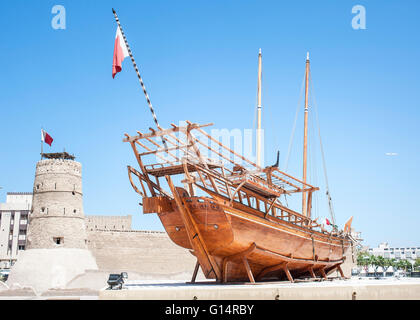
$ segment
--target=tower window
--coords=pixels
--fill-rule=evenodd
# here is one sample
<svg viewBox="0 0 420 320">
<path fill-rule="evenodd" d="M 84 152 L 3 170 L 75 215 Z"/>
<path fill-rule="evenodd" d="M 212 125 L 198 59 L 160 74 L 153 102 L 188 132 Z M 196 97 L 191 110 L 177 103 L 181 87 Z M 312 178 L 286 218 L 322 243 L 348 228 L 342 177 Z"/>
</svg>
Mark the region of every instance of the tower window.
<svg viewBox="0 0 420 320">
<path fill-rule="evenodd" d="M 53 237 L 53 239 L 54 243 L 58 245 L 62 245 L 64 242 L 64 238 L 62 237 Z"/>
</svg>

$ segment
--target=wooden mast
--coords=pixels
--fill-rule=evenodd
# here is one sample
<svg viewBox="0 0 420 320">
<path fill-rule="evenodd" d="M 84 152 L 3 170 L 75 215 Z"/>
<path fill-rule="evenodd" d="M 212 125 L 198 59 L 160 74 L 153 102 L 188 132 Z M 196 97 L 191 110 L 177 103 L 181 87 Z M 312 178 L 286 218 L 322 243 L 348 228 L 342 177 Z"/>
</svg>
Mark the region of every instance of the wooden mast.
<svg viewBox="0 0 420 320">
<path fill-rule="evenodd" d="M 304 135 L 303 158 L 303 182 L 306 183 L 307 177 L 307 146 L 308 124 L 308 92 L 309 72 L 310 64 L 309 57 L 309 53 L 308 51 L 306 60 L 305 83 L 305 99 L 304 122 Z M 305 216 L 309 215 L 308 214 L 308 210 L 306 198 L 306 193 L 304 190 L 302 193 L 302 214 Z"/>
<path fill-rule="evenodd" d="M 262 69 L 262 55 L 261 48 L 259 49 L 258 64 L 258 89 L 257 94 L 258 98 L 257 113 L 257 151 L 257 165 L 261 167 L 261 107 L 262 109 L 261 102 L 261 91 Z"/>
</svg>

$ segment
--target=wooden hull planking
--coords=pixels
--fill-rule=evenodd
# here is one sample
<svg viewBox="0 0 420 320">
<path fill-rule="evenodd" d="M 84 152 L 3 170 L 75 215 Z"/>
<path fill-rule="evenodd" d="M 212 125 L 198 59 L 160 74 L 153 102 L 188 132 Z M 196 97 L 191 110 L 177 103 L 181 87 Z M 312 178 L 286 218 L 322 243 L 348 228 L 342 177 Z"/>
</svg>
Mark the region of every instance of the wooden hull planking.
<svg viewBox="0 0 420 320">
<path fill-rule="evenodd" d="M 344 256 L 350 245 L 349 240 L 300 227 L 291 223 L 273 217 L 267 218 L 259 217 L 228 205 L 223 205 L 209 198 L 199 197 L 185 197 L 184 199 L 204 241 L 209 253 L 215 260 L 223 272 L 223 281 L 251 281 L 253 276 L 255 280 L 276 279 L 287 279 L 291 280 L 302 276 L 315 275 L 323 276 L 336 269 L 344 262 Z M 172 241 L 178 245 L 187 249 L 193 249 L 180 212 L 172 199 L 172 209 L 158 214 L 165 229 Z M 243 259 L 245 255 L 252 274 L 251 278 Z M 216 278 L 215 273 L 210 273 L 205 276 L 210 279 Z"/>
</svg>

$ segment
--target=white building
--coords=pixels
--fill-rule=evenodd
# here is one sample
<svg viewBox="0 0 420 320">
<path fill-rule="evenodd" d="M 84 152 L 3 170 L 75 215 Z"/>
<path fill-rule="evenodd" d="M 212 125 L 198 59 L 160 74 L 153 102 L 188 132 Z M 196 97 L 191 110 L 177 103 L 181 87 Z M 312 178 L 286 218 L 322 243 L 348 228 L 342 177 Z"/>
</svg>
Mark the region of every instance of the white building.
<svg viewBox="0 0 420 320">
<path fill-rule="evenodd" d="M 8 268 L 13 265 L 17 258 L 17 256 L 20 250 L 25 250 L 26 242 L 26 234 L 28 222 L 28 216 L 31 209 L 32 201 L 32 193 L 24 192 L 9 192 L 7 194 L 5 203 L 0 203 L 0 268 Z"/>
<path fill-rule="evenodd" d="M 381 256 L 385 258 L 400 260 L 404 259 L 409 260 L 414 260 L 420 257 L 420 247 L 391 247 L 385 242 L 380 244 L 377 248 L 369 248 L 368 252 L 376 256 Z"/>
</svg>

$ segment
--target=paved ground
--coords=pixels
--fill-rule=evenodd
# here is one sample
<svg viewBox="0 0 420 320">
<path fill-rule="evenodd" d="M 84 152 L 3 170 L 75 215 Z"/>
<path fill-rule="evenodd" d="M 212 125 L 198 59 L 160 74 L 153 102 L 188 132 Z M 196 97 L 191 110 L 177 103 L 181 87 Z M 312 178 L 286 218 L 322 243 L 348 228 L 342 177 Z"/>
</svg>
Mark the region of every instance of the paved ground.
<svg viewBox="0 0 420 320">
<path fill-rule="evenodd" d="M 257 300 L 262 299 L 266 300 L 277 299 L 323 299 L 404 299 L 420 299 L 420 279 L 411 278 L 369 279 L 352 278 L 347 280 L 336 279 L 324 281 L 298 282 L 294 283 L 286 282 L 275 282 L 251 284 L 233 284 L 223 285 L 210 282 L 193 284 L 189 284 L 179 281 L 144 281 L 138 282 L 128 281 L 123 290 L 100 290 L 99 299 L 154 299 L 159 300 L 198 299 L 211 300 L 216 299 L 220 300 L 233 299 Z"/>
<path fill-rule="evenodd" d="M 387 299 L 411 299 L 420 300 L 420 279 L 412 278 L 390 278 L 384 279 L 362 278 L 353 278 L 345 280 L 335 279 L 324 281 L 298 282 L 294 283 L 286 282 L 269 282 L 253 284 L 233 284 L 223 285 L 212 282 L 205 282 L 190 284 L 180 280 L 156 280 L 128 281 L 122 290 L 104 290 L 97 291 L 82 289 L 60 290 L 50 291 L 41 295 L 37 295 L 16 291 L 10 296 L 4 290 L 0 296 L 0 300 L 86 300 L 111 299 L 171 300 L 177 300 L 181 299 L 188 300 L 196 299 L 205 300 L 234 300 L 238 299 L 245 300 L 275 300 L 316 299 L 325 300 L 342 299 L 346 300 L 353 299 L 358 300 Z"/>
</svg>

